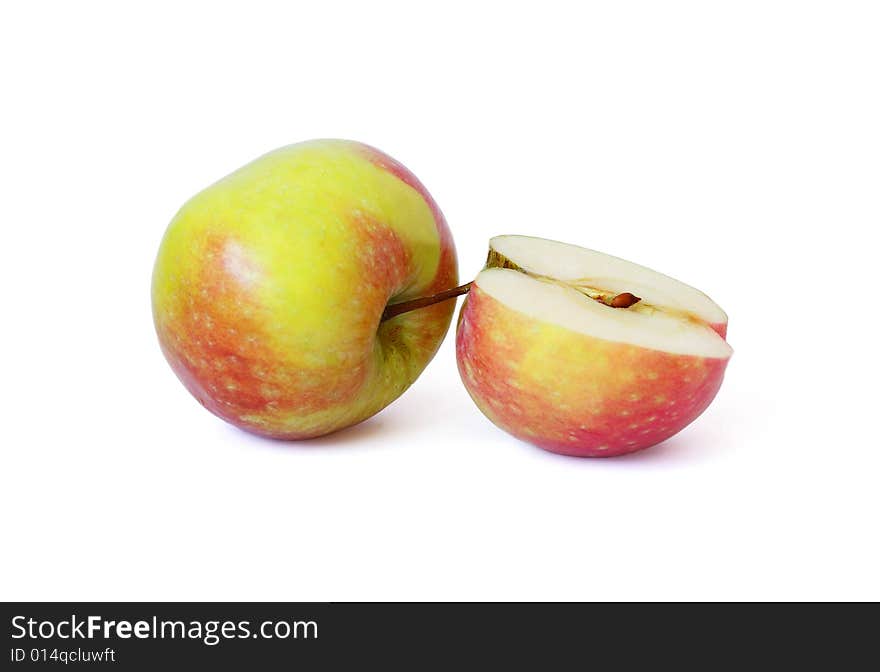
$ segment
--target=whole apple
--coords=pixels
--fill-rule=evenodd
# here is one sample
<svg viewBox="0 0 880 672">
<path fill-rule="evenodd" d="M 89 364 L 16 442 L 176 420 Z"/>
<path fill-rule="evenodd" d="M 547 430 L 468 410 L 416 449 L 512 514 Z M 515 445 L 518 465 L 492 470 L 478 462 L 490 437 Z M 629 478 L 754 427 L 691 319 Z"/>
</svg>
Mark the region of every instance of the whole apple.
<svg viewBox="0 0 880 672">
<path fill-rule="evenodd" d="M 674 435 L 700 415 L 717 394 L 732 350 L 725 340 L 727 316 L 714 302 L 696 289 L 637 264 L 572 245 L 524 236 L 502 236 L 492 239 L 487 267 L 473 282 L 459 318 L 456 347 L 459 370 L 465 386 L 480 410 L 496 425 L 519 438 L 553 452 L 576 456 L 616 456 L 650 447 Z"/>
<path fill-rule="evenodd" d="M 411 172 L 386 154 L 364 144 L 340 140 L 317 140 L 280 148 L 239 169 L 193 197 L 180 210 L 167 228 L 155 263 L 152 285 L 153 316 L 161 347 L 173 370 L 193 396 L 212 413 L 243 429 L 277 439 L 303 439 L 327 434 L 369 418 L 401 395 L 431 360 L 448 329 L 455 302 L 443 302 L 382 320 L 387 304 L 440 292 L 457 285 L 457 262 L 453 240 L 444 218 L 430 194 Z"/>
</svg>

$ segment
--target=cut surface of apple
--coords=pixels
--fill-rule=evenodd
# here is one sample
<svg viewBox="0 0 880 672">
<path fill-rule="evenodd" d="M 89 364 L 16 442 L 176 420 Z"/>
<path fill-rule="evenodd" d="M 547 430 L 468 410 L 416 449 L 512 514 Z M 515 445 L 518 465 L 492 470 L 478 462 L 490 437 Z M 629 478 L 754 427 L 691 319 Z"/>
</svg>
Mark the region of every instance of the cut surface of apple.
<svg viewBox="0 0 880 672">
<path fill-rule="evenodd" d="M 577 332 L 608 340 L 680 354 L 725 358 L 730 356 L 732 349 L 712 326 L 723 325 L 726 333 L 727 315 L 708 296 L 678 280 L 625 260 L 581 247 L 544 239 L 514 235 L 494 237 L 490 242 L 489 268 L 481 272 L 476 282 L 484 292 L 508 306 L 539 320 L 554 323 Z M 627 292 L 641 299 L 629 308 L 613 308 L 598 299 Z"/>
<path fill-rule="evenodd" d="M 711 327 L 722 336 L 726 336 L 727 314 L 702 292 L 673 278 L 638 264 L 593 250 L 552 240 L 520 235 L 495 236 L 491 241 L 488 266 L 517 268 L 527 277 L 555 280 L 560 285 L 570 287 L 588 295 L 609 296 L 627 292 L 641 298 L 640 302 L 624 312 L 603 310 L 594 306 L 592 324 L 601 328 L 596 321 L 600 316 L 613 317 L 638 330 L 647 324 L 636 319 L 632 314 L 655 317 L 652 331 L 669 333 L 671 323 L 657 319 L 657 310 L 662 310 L 662 316 L 690 318 L 691 326 L 702 323 Z M 582 327 L 586 318 L 578 312 L 571 314 L 572 328 Z M 567 312 L 558 293 L 551 293 L 547 295 L 558 297 L 550 311 L 561 310 Z M 688 348 L 683 341 L 678 348 Z M 489 281 L 495 286 L 497 278 Z"/>
<path fill-rule="evenodd" d="M 456 346 L 460 374 L 472 398 L 492 422 L 516 436 L 554 452 L 582 456 L 612 456 L 647 448 L 674 435 L 706 409 L 719 388 L 732 350 L 725 340 L 727 316 L 710 298 L 692 287 L 637 264 L 577 246 L 525 236 L 502 236 L 492 239 L 487 266 L 474 281 L 459 321 Z"/>
</svg>

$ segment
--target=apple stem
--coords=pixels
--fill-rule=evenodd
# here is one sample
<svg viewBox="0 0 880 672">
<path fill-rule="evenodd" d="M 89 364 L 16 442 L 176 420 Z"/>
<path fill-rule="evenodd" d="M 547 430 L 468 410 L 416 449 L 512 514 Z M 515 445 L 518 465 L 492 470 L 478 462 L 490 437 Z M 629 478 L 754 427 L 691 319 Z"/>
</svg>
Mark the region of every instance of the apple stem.
<svg viewBox="0 0 880 672">
<path fill-rule="evenodd" d="M 469 282 L 465 284 L 430 296 L 423 297 L 388 305 L 385 309 L 382 315 L 381 321 L 385 321 L 403 313 L 451 299 L 467 293 L 470 289 L 472 283 Z"/>
</svg>

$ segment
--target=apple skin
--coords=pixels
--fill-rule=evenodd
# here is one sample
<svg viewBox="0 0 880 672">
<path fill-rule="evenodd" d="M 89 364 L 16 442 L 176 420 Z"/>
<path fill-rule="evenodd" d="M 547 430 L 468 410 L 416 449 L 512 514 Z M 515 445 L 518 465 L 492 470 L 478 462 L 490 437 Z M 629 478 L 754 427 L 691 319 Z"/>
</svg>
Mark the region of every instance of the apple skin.
<svg viewBox="0 0 880 672">
<path fill-rule="evenodd" d="M 655 445 L 677 433 L 703 412 L 715 396 L 721 384 L 728 360 L 672 354 L 593 337 L 535 319 L 500 303 L 474 283 L 459 316 L 456 344 L 458 366 L 463 383 L 479 409 L 497 426 L 520 439 L 555 453 L 585 457 L 611 457 L 633 452 Z"/>
<path fill-rule="evenodd" d="M 163 353 L 182 383 L 206 409 L 242 429 L 272 438 L 301 439 L 319 436 L 357 423 L 380 411 L 406 390 L 433 357 L 447 331 L 455 302 L 437 304 L 379 323 L 387 302 L 429 295 L 458 285 L 455 246 L 442 212 L 417 178 L 398 162 L 374 148 L 347 140 L 317 140 L 281 148 L 252 162 L 199 193 L 184 205 L 167 228 L 154 266 L 152 292 L 154 322 Z"/>
<path fill-rule="evenodd" d="M 713 330 L 726 340 L 727 330 L 728 325 L 726 321 L 724 322 L 713 323 L 709 325 Z"/>
</svg>

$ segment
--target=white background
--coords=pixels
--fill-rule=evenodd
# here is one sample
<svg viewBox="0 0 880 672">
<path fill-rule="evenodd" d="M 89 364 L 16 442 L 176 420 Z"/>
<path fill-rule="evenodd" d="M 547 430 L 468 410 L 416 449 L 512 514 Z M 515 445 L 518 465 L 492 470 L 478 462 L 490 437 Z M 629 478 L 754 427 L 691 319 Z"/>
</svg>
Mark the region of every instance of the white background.
<svg viewBox="0 0 880 672">
<path fill-rule="evenodd" d="M 880 599 L 877 301 L 877 227 L 880 222 L 880 23 L 874 2 L 538 3 L 291 2 L 189 3 L 6 3 L 0 11 L 2 242 L 2 434 L 0 592 L 2 599 L 506 600 L 511 599 Z M 153 259 L 166 224 L 187 197 L 270 148 L 314 137 L 346 137 L 376 145 L 411 167 L 440 202 L 456 238 L 463 281 L 477 273 L 494 233 L 536 234 L 593 247 L 648 265 L 703 289 L 728 311 L 735 354 L 716 402 L 691 427 L 655 449 L 623 459 L 581 460 L 551 455 L 504 435 L 480 414 L 457 379 L 452 335 L 414 387 L 385 412 L 356 428 L 313 442 L 286 445 L 245 435 L 205 412 L 179 384 L 159 352 L 151 321 L 149 287 Z"/>
</svg>

